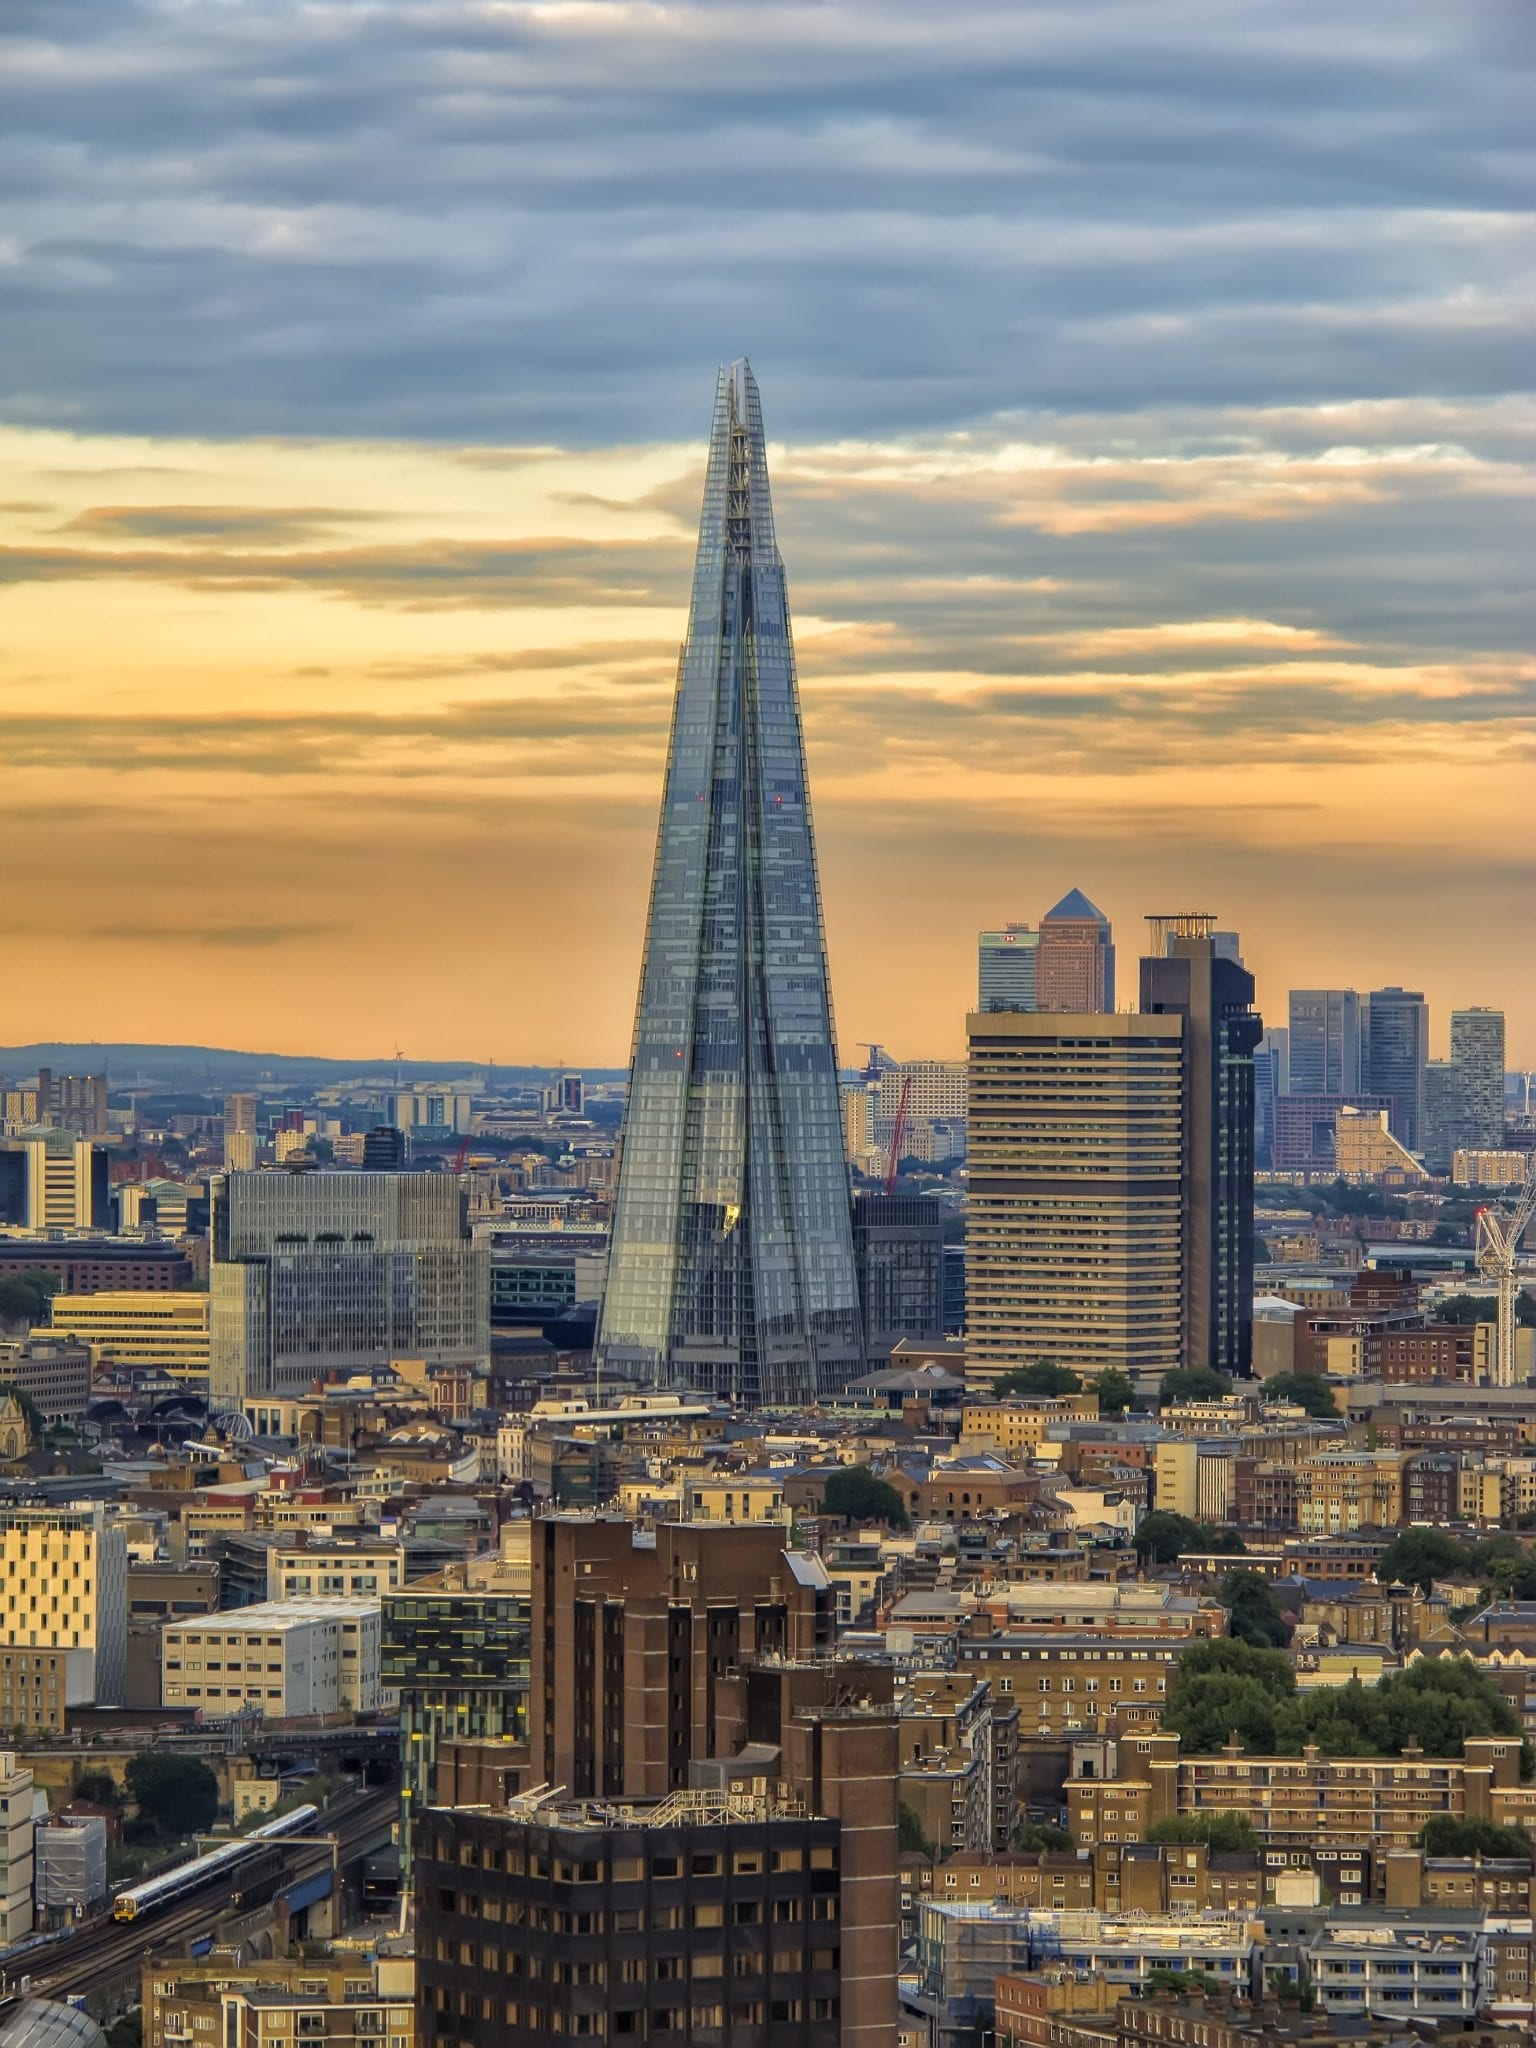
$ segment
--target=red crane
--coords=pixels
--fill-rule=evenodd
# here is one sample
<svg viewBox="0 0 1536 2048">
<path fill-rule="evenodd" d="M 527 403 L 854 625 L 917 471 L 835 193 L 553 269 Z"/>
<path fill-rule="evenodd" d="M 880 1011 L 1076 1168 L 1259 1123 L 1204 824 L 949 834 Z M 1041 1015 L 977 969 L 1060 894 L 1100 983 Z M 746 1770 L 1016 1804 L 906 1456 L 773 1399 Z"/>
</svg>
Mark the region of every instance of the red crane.
<svg viewBox="0 0 1536 2048">
<path fill-rule="evenodd" d="M 885 1193 L 890 1196 L 894 1191 L 901 1154 L 901 1145 L 905 1135 L 911 1082 L 911 1074 L 903 1074 L 896 1116 L 894 1120 L 885 1183 Z"/>
<path fill-rule="evenodd" d="M 452 1170 L 455 1176 L 460 1175 L 464 1172 L 470 1144 L 470 1135 L 465 1135 L 462 1140 L 457 1152 Z"/>
</svg>

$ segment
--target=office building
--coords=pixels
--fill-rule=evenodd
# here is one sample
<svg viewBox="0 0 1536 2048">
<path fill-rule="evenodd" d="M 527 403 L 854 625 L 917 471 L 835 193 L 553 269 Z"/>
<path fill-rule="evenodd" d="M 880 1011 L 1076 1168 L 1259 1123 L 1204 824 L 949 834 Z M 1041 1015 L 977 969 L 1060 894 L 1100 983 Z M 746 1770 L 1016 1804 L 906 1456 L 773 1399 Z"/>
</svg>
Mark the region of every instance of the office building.
<svg viewBox="0 0 1536 2048">
<path fill-rule="evenodd" d="M 1254 980 L 1239 964 L 1216 953 L 1207 916 L 1190 914 L 1149 920 L 1154 943 L 1141 964 L 1142 1013 L 1182 1018 L 1182 1177 L 1184 1220 L 1184 1363 L 1244 1376 L 1251 1371 L 1253 1272 L 1253 1055 L 1264 1029 L 1253 1008 Z"/>
<path fill-rule="evenodd" d="M 1090 1014 L 1115 1010 L 1115 957 L 1110 920 L 1075 887 L 1042 918 L 1036 951 L 1034 1009 L 1044 1012 Z"/>
<path fill-rule="evenodd" d="M 444 1744 L 456 1741 L 521 1742 L 528 1734 L 531 1624 L 527 1575 L 498 1556 L 451 1566 L 445 1573 L 415 1581 L 383 1596 L 382 1684 L 397 1701 L 401 1743 L 403 1846 L 409 1858 L 417 1813 L 434 1797 L 435 1776 Z"/>
<path fill-rule="evenodd" d="M 830 1649 L 835 1628 L 832 1586 L 819 1559 L 784 1547 L 784 1530 L 776 1525 L 699 1526 L 662 1522 L 642 1532 L 628 1518 L 569 1513 L 533 1521 L 530 1729 L 535 1777 L 581 1796 L 658 1797 L 687 1784 L 689 1762 L 731 1753 L 722 1743 L 723 1679 L 738 1663 L 755 1656 L 800 1657 Z"/>
<path fill-rule="evenodd" d="M 64 1653 L 67 1704 L 120 1704 L 125 1680 L 127 1628 L 127 1552 L 124 1532 L 101 1507 L 70 1509 L 6 1507 L 0 1510 L 0 1657 L 7 1650 L 46 1650 Z"/>
<path fill-rule="evenodd" d="M 968 1064 L 963 1060 L 917 1060 L 884 1068 L 873 1088 L 875 1145 L 887 1159 L 901 1123 L 900 1156 L 939 1160 L 964 1154 Z"/>
<path fill-rule="evenodd" d="M 92 1354 L 87 1345 L 47 1329 L 20 1340 L 0 1340 L 0 1386 L 11 1388 L 30 1399 L 47 1422 L 75 1422 L 82 1416 L 91 1396 Z"/>
<path fill-rule="evenodd" d="M 470 1131 L 472 1124 L 473 1095 L 468 1089 L 419 1084 L 412 1088 L 395 1093 L 391 1098 L 391 1122 L 410 1138 L 460 1136 Z"/>
<path fill-rule="evenodd" d="M 192 1184 L 164 1177 L 154 1177 L 142 1181 L 121 1183 L 114 1192 L 119 1228 L 125 1232 L 150 1228 L 171 1237 L 186 1235 L 189 1224 L 189 1211 L 196 1194 Z"/>
<path fill-rule="evenodd" d="M 251 1171 L 257 1166 L 260 1141 L 257 1117 L 258 1111 L 257 1098 L 250 1093 L 226 1094 L 223 1107 L 224 1163 L 228 1171 Z"/>
<path fill-rule="evenodd" d="M 978 936 L 978 1012 L 985 1013 L 1016 1011 L 1031 1012 L 1036 1008 L 1036 965 L 1040 934 L 1024 923 L 1010 923 L 998 930 L 982 931 Z"/>
<path fill-rule="evenodd" d="M 541 1090 L 541 1106 L 545 1116 L 581 1118 L 585 1116 L 585 1097 L 584 1078 L 580 1073 L 568 1072 L 558 1075 Z"/>
<path fill-rule="evenodd" d="M 404 1132 L 396 1126 L 387 1124 L 376 1126 L 364 1134 L 361 1163 L 364 1170 L 371 1172 L 392 1172 L 404 1170 L 407 1160 L 407 1146 Z"/>
<path fill-rule="evenodd" d="M 463 1188 L 451 1174 L 319 1172 L 226 1174 L 213 1187 L 210 1281 L 210 1394 L 216 1406 L 234 1410 L 250 1398 L 306 1392 L 316 1376 L 389 1364 L 394 1359 L 423 1361 L 428 1371 L 462 1365 L 483 1367 L 489 1356 L 489 1252 L 470 1239 Z"/>
<path fill-rule="evenodd" d="M 27 1272 L 46 1273 L 63 1293 L 82 1294 L 109 1288 L 172 1290 L 188 1287 L 194 1278 L 191 1261 L 182 1247 L 162 1242 L 97 1238 L 74 1238 L 38 1240 L 0 1236 L 0 1278 Z M 3 1180 L 7 1155 L 0 1149 L 0 1180 Z"/>
<path fill-rule="evenodd" d="M 168 1373 L 175 1378 L 205 1383 L 209 1372 L 210 1296 L 200 1292 L 105 1290 L 89 1295 L 57 1295 L 51 1300 L 49 1327 L 33 1331 L 34 1340 L 56 1334 L 90 1346 L 98 1368 L 104 1371 L 137 1370 Z"/>
<path fill-rule="evenodd" d="M 1503 1013 L 1483 1006 L 1451 1012 L 1450 1057 L 1459 1077 L 1460 1123 L 1456 1136 L 1457 1146 L 1469 1149 L 1499 1149 L 1504 1141 L 1505 1061 L 1505 1019 Z"/>
<path fill-rule="evenodd" d="M 937 1203 L 924 1197 L 863 1195 L 854 1199 L 853 1216 L 861 1311 L 868 1360 L 872 1366 L 885 1364 L 894 1346 L 903 1339 L 923 1343 L 939 1341 L 944 1334 L 943 1216 Z"/>
<path fill-rule="evenodd" d="M 110 1228 L 111 1219 L 107 1151 L 68 1129 L 38 1127 L 0 1143 L 0 1224 L 38 1235 Z"/>
<path fill-rule="evenodd" d="M 484 2048 L 513 2039 L 527 2048 L 561 2048 L 573 2036 L 732 2044 L 732 2048 L 886 2048 L 894 2039 L 895 1943 L 883 2000 L 877 1985 L 844 1986 L 843 1826 L 783 1788 L 748 1780 L 627 1807 L 518 1799 L 507 1812 L 433 1808 L 424 1815 L 416 1873 L 419 2039 L 423 2048 Z"/>
<path fill-rule="evenodd" d="M 1106 1368 L 1160 1373 L 1180 1364 L 1183 1354 L 1183 1229 L 1181 1171 L 1184 1019 L 1179 1015 L 978 1015 L 969 1018 L 970 1076 L 966 1297 L 967 1377 L 981 1383 L 1044 1358 L 1093 1376 Z"/>
<path fill-rule="evenodd" d="M 1410 1152 L 1420 1149 L 1424 1110 L 1425 1072 L 1428 1061 L 1429 1013 L 1422 993 L 1393 986 L 1370 992 L 1368 1038 L 1371 1092 L 1392 1098 L 1389 1120 L 1392 1133 Z"/>
<path fill-rule="evenodd" d="M 1353 1095 L 1361 1091 L 1360 1063 L 1361 1049 L 1360 1000 L 1353 989 L 1308 989 L 1289 992 L 1289 1093 Z"/>
<path fill-rule="evenodd" d="M 0 1946 L 9 1947 L 25 1939 L 34 1929 L 35 1862 L 34 1773 L 14 1751 L 0 1751 L 0 1884 Z"/>
<path fill-rule="evenodd" d="M 378 1599 L 290 1599 L 247 1606 L 231 1612 L 174 1618 L 161 1629 L 163 1705 L 199 1708 L 211 1718 L 253 1711 L 272 1719 L 376 1712 L 380 1702 L 381 1603 Z"/>
<path fill-rule="evenodd" d="M 856 1273 L 825 947 L 783 564 L 775 542 L 758 390 L 745 363 L 720 373 L 686 643 L 682 654 L 657 849 L 618 1176 L 609 1272 L 596 1341 L 604 1366 L 655 1384 L 678 1382 L 753 1403 L 791 1405 L 840 1390 L 863 1369 Z"/>
</svg>

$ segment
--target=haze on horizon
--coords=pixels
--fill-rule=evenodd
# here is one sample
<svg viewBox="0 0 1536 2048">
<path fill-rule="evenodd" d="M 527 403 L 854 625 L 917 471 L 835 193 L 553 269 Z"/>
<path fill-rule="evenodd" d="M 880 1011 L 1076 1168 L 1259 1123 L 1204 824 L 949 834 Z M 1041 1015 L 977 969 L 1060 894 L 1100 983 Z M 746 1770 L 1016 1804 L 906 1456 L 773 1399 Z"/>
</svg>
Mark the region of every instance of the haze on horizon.
<svg viewBox="0 0 1536 2048">
<path fill-rule="evenodd" d="M 1442 1051 L 1453 1004 L 1504 1006 L 1511 1064 L 1536 1065 L 1536 743 L 1531 623 L 1530 34 L 1513 4 L 1140 0 L 839 0 L 813 5 L 236 0 L 31 0 L 6 12 L 0 251 L 0 664 L 2 1039 L 189 1041 L 291 1053 L 619 1065 L 625 1061 L 715 364 L 746 353 L 760 378 L 796 633 L 843 1059 L 877 1036 L 900 1056 L 960 1052 L 978 927 L 1037 915 L 1076 884 L 1113 917 L 1127 989 L 1145 912 L 1200 907 L 1238 930 L 1273 1022 L 1292 984 L 1423 986 Z"/>
</svg>

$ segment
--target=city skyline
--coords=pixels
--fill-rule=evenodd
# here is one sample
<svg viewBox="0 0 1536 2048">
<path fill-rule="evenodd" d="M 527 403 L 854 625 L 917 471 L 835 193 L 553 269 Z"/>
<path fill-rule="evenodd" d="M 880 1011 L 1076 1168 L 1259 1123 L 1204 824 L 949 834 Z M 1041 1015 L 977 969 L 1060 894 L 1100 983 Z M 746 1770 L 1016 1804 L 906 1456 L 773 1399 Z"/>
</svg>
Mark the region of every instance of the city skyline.
<svg viewBox="0 0 1536 2048">
<path fill-rule="evenodd" d="M 1441 1053 L 1451 1009 L 1484 1002 L 1508 1013 L 1510 1063 L 1536 1065 L 1536 962 L 1508 939 L 1528 913 L 1531 678 L 1520 516 L 1533 442 L 1518 270 L 1520 92 L 1496 13 L 1448 17 L 1422 0 L 1343 34 L 1330 8 L 1059 6 L 803 10 L 442 8 L 305 15 L 246 6 L 164 12 L 147 4 L 33 12 L 5 48 L 28 93 L 21 174 L 8 187 L 0 422 L 6 627 L 0 639 L 1 862 L 27 881 L 5 906 L 6 1040 L 112 1037 L 612 1064 L 623 1062 L 701 453 L 691 396 L 716 364 L 747 352 L 774 390 L 776 512 L 795 575 L 801 673 L 840 1030 L 936 1056 L 960 1051 L 976 936 L 1080 886 L 1129 935 L 1145 910 L 1222 906 L 1275 1017 L 1290 986 L 1422 986 Z"/>
</svg>

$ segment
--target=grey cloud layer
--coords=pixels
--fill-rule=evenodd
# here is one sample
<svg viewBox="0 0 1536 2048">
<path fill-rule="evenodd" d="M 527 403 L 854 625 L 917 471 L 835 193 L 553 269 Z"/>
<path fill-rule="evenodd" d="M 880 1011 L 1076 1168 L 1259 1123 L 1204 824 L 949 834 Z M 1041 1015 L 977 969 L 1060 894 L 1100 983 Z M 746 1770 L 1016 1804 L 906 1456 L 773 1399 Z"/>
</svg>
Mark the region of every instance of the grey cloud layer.
<svg viewBox="0 0 1536 2048">
<path fill-rule="evenodd" d="M 699 365 L 748 350 L 771 380 L 776 432 L 903 431 L 1029 408 L 1498 394 L 1525 380 L 1526 316 L 1519 236 L 1531 188 L 1529 15 L 1512 1 L 1159 0 L 837 0 L 834 5 L 508 6 L 264 0 L 14 0 L 5 15 L 12 96 L 1 148 L 0 414 L 150 432 L 359 432 L 475 439 L 615 439 L 697 432 Z"/>
</svg>

